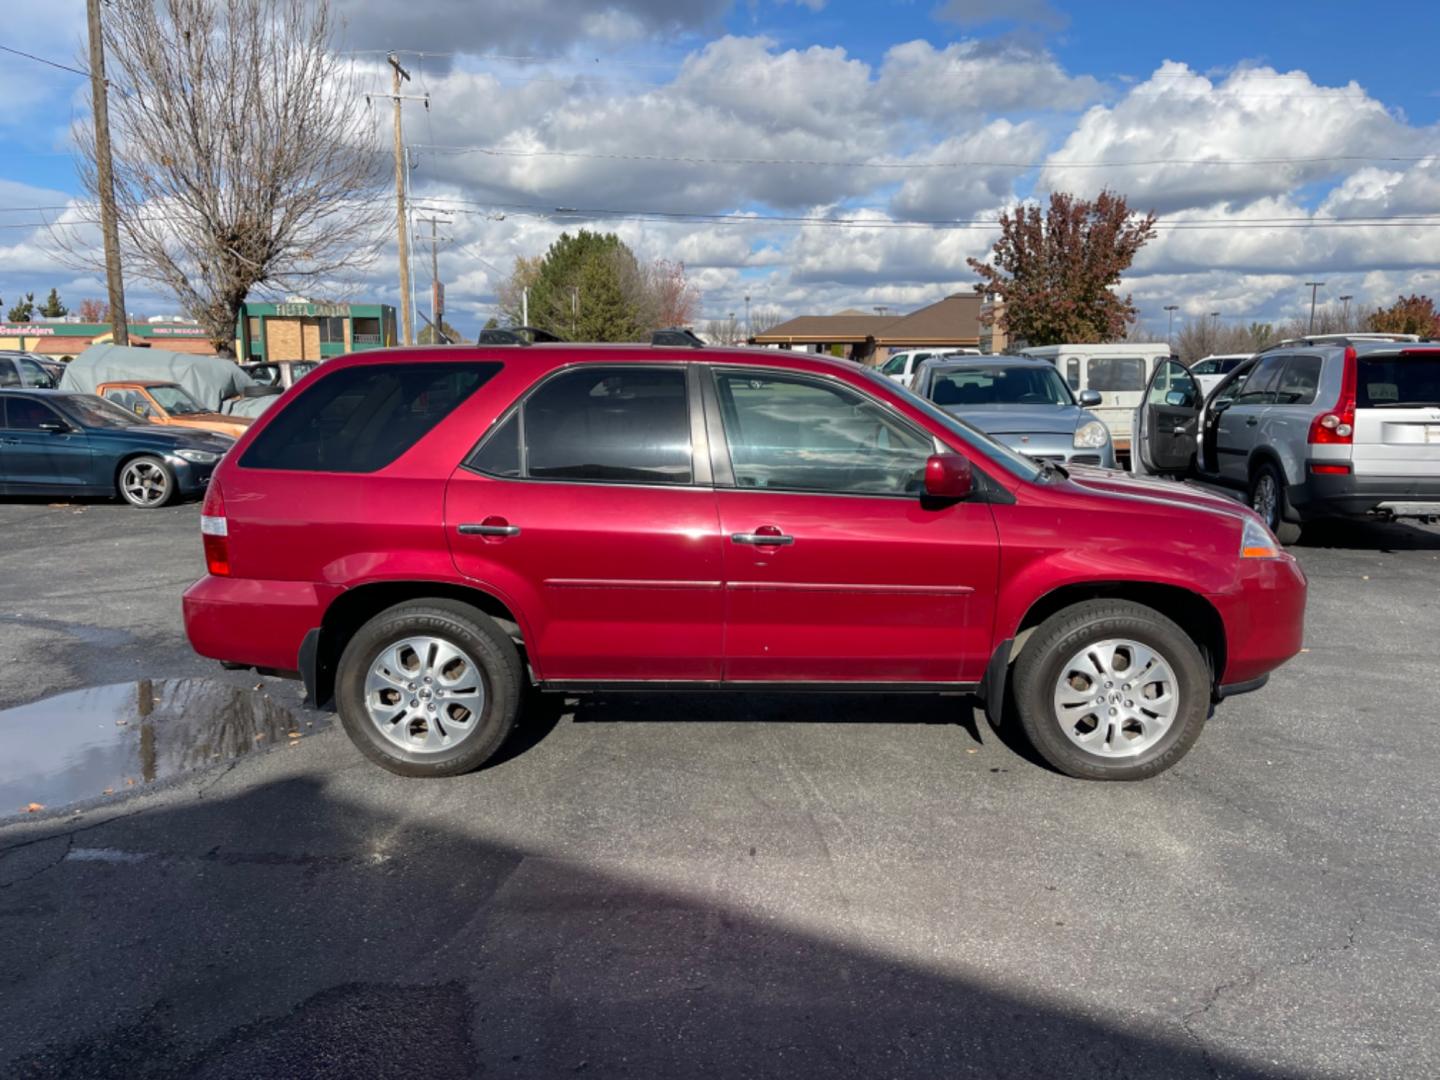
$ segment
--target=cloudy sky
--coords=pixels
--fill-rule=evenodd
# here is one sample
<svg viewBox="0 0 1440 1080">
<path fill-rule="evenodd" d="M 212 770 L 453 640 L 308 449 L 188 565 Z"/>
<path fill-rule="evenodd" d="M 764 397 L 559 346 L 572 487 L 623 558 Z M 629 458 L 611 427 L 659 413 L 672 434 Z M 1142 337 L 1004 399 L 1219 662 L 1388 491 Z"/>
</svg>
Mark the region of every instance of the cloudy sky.
<svg viewBox="0 0 1440 1080">
<path fill-rule="evenodd" d="M 1179 304 L 1182 316 L 1278 320 L 1308 308 L 1307 280 L 1373 304 L 1413 290 L 1440 296 L 1440 71 L 1432 61 L 1440 16 L 1413 2 L 1080 2 L 1056 0 L 612 0 L 335 0 L 348 19 L 344 49 L 374 89 L 389 85 L 382 51 L 397 48 L 431 106 L 406 105 L 414 201 L 451 219 L 440 261 L 455 325 L 469 336 L 492 311 L 495 291 L 517 255 L 540 253 L 560 231 L 586 225 L 616 230 L 642 255 L 682 259 L 702 294 L 702 319 L 744 312 L 744 297 L 789 315 L 881 306 L 904 311 L 974 284 L 964 260 L 988 251 L 1000 210 L 1053 189 L 1090 194 L 1107 185 L 1161 216 L 1161 236 L 1143 251 L 1126 282 L 1151 326 L 1165 327 L 1164 304 Z M 77 191 L 68 129 L 88 108 L 88 85 L 78 76 L 5 52 L 0 60 L 0 297 L 58 286 L 68 301 L 104 294 L 103 285 L 56 262 L 43 225 Z M 4 45 L 73 65 L 81 55 L 84 17 L 80 0 L 11 0 Z M 394 246 L 373 266 L 336 286 L 358 297 L 397 301 Z M 129 306 L 148 314 L 176 311 L 174 301 L 133 285 Z M 389 109 L 377 109 L 374 120 L 388 140 Z"/>
</svg>

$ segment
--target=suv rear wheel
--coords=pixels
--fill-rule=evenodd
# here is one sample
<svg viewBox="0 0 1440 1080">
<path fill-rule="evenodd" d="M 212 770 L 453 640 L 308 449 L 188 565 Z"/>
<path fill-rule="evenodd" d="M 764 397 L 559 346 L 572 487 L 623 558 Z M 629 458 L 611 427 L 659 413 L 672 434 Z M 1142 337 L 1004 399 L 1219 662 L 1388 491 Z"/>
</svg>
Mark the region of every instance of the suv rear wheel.
<svg viewBox="0 0 1440 1080">
<path fill-rule="evenodd" d="M 1273 463 L 1263 462 L 1256 467 L 1251 479 L 1249 493 L 1249 502 L 1252 509 L 1259 513 L 1279 541 L 1286 545 L 1293 544 L 1300 538 L 1301 526 L 1285 519 L 1289 507 L 1285 481 L 1279 469 Z"/>
<path fill-rule="evenodd" d="M 1013 674 L 1020 722 L 1033 748 L 1054 767 L 1073 777 L 1108 780 L 1136 780 L 1156 775 L 1176 763 L 1195 742 L 1210 711 L 1211 671 L 1197 645 L 1173 621 L 1151 608 L 1129 601 L 1095 600 L 1065 608 L 1042 623 L 1022 651 Z"/>
<path fill-rule="evenodd" d="M 477 768 L 494 755 L 513 728 L 519 706 L 522 671 L 518 653 L 511 639 L 484 613 L 457 601 L 433 599 L 408 602 L 389 609 L 367 621 L 345 646 L 336 674 L 336 705 L 347 734 L 364 755 L 391 772 L 412 777 L 456 776 Z"/>
</svg>

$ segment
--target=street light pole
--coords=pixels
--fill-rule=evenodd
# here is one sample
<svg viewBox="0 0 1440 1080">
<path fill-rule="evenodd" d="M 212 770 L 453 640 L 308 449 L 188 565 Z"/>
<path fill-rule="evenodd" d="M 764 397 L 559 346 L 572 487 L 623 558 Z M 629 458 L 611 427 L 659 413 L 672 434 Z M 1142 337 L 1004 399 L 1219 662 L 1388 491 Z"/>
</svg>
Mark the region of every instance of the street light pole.
<svg viewBox="0 0 1440 1080">
<path fill-rule="evenodd" d="M 1313 333 L 1317 291 L 1318 287 L 1322 287 L 1327 283 L 1321 282 L 1306 282 L 1305 285 L 1312 288 L 1312 295 L 1308 333 Z"/>
<path fill-rule="evenodd" d="M 1173 322 L 1174 312 L 1178 309 L 1178 305 L 1171 304 L 1164 307 L 1168 314 L 1167 333 L 1167 344 L 1173 348 Z"/>
<path fill-rule="evenodd" d="M 1343 306 L 1342 318 L 1343 322 L 1342 329 L 1346 331 L 1350 330 L 1349 315 L 1349 311 L 1350 301 L 1354 298 L 1353 295 L 1342 295 L 1339 298 Z"/>
</svg>

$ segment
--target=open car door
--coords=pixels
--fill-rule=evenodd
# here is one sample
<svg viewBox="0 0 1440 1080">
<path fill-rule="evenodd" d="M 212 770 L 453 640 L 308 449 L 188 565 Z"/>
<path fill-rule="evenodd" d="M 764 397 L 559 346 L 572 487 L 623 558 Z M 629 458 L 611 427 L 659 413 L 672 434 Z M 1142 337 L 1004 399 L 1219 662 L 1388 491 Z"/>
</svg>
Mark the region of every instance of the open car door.
<svg viewBox="0 0 1440 1080">
<path fill-rule="evenodd" d="M 1172 357 L 1158 363 L 1152 374 L 1136 418 L 1134 452 L 1132 456 L 1135 471 L 1142 474 L 1184 476 L 1190 471 L 1196 455 L 1202 397 L 1198 383 L 1187 367 Z"/>
</svg>

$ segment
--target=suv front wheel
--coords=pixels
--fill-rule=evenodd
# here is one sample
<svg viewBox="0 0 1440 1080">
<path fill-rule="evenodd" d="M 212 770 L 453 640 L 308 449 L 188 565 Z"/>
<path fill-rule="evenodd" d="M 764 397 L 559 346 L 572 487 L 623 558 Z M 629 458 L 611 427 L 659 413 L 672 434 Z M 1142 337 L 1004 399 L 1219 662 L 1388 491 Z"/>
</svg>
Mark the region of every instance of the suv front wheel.
<svg viewBox="0 0 1440 1080">
<path fill-rule="evenodd" d="M 1032 746 L 1052 766 L 1073 777 L 1108 780 L 1137 780 L 1156 775 L 1176 763 L 1195 742 L 1209 714 L 1211 681 L 1209 665 L 1193 640 L 1170 619 L 1151 608 L 1130 601 L 1099 600 L 1080 603 L 1056 613 L 1039 626 L 1021 652 L 1013 673 L 1020 722 Z"/>
<path fill-rule="evenodd" d="M 441 598 L 404 603 L 382 612 L 363 625 L 345 647 L 336 673 L 336 702 L 341 721 L 352 741 L 366 757 L 395 774 L 414 777 L 452 776 L 475 770 L 496 753 L 513 727 L 519 706 L 522 670 L 515 644 L 488 616 L 466 604 Z"/>
</svg>

